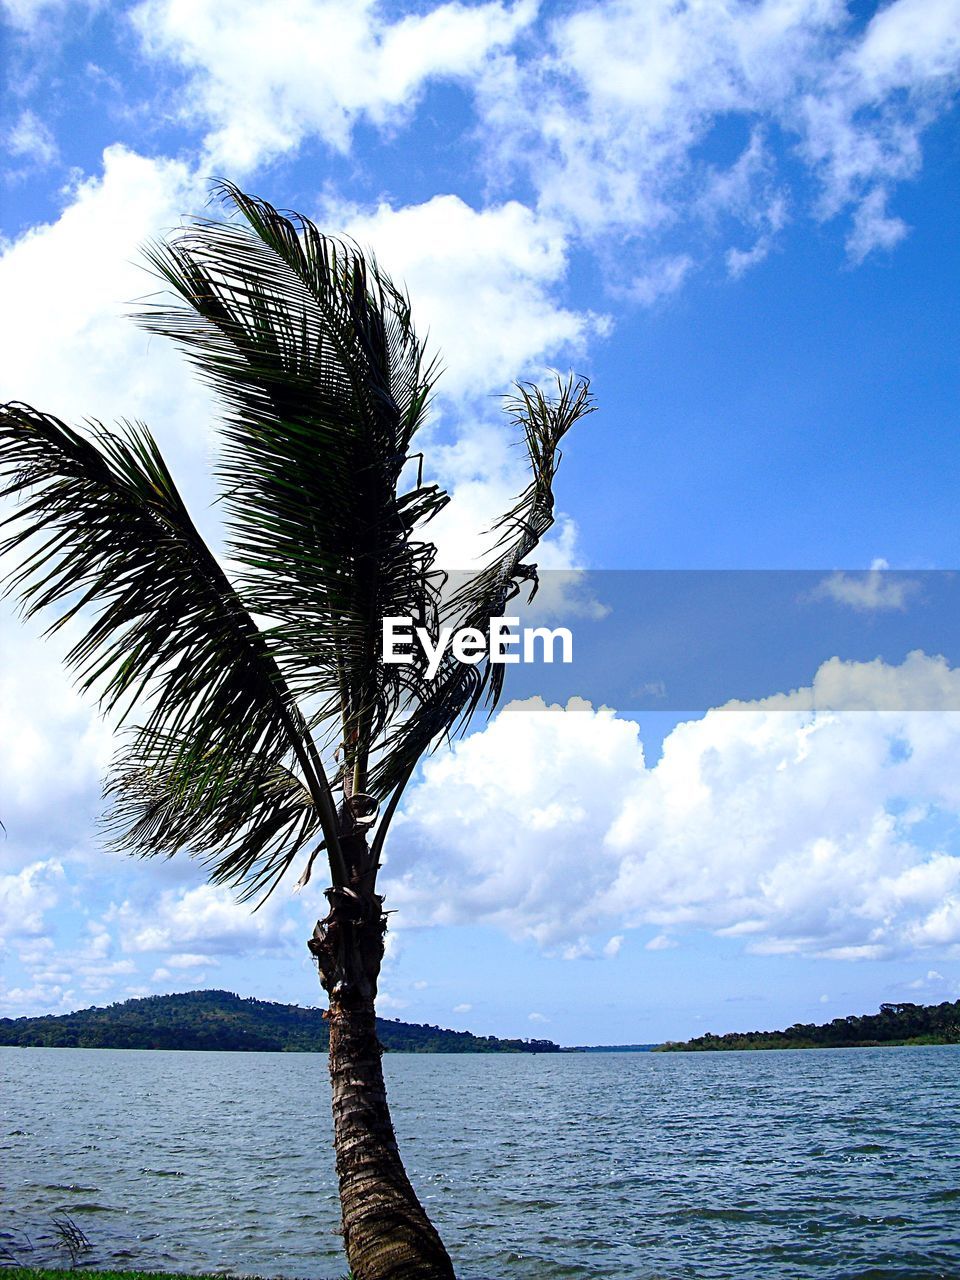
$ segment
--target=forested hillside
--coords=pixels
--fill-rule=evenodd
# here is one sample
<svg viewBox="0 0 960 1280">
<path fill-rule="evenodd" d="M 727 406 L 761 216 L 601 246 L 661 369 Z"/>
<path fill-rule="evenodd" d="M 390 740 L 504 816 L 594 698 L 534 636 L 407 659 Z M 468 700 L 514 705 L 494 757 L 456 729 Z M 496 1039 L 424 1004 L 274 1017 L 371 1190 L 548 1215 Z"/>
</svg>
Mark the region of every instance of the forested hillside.
<svg viewBox="0 0 960 1280">
<path fill-rule="evenodd" d="M 865 1047 L 879 1045 L 929 1044 L 960 1044 L 960 1000 L 927 1007 L 911 1003 L 884 1003 L 878 1014 L 837 1018 L 826 1024 L 795 1024 L 783 1031 L 716 1034 L 709 1033 L 686 1042 L 668 1042 L 659 1047 L 659 1051 L 697 1051 L 833 1047 Z"/>
<path fill-rule="evenodd" d="M 207 990 L 171 995 L 148 997 L 62 1015 L 0 1020 L 0 1045 L 95 1048 L 326 1052 L 329 1034 L 322 1010 L 240 997 L 227 991 Z M 556 1052 L 559 1046 L 546 1040 L 507 1040 L 392 1020 L 377 1019 L 378 1036 L 385 1050 L 397 1052 L 480 1053 Z"/>
</svg>

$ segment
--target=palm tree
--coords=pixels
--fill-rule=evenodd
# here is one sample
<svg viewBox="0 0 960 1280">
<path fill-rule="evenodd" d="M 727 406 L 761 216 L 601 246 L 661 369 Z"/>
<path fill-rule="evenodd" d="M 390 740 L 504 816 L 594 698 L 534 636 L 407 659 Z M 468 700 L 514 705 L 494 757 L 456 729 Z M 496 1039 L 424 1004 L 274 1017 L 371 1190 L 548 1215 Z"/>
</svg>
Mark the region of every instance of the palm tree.
<svg viewBox="0 0 960 1280">
<path fill-rule="evenodd" d="M 230 574 L 198 534 L 149 430 L 139 423 L 77 430 L 20 402 L 0 408 L 0 469 L 7 493 L 20 496 L 1 550 L 16 561 L 7 581 L 27 615 L 53 610 L 51 632 L 75 620 L 85 628 L 66 658 L 125 731 L 107 783 L 109 837 L 139 856 L 169 856 L 182 849 L 205 860 L 211 879 L 260 901 L 298 866 L 305 884 L 321 851 L 329 864 L 328 909 L 309 942 L 328 1000 L 335 1145 L 347 1256 L 357 1280 L 452 1277 L 452 1264 L 402 1167 L 387 1105 L 373 1011 L 387 925 L 376 877 L 391 818 L 423 752 L 501 695 L 503 665 L 466 665 L 448 654 L 432 681 L 416 650 L 409 665 L 386 664 L 381 656 L 383 618 L 408 616 L 435 636 L 442 624 L 488 630 L 525 581 L 536 588 L 536 571 L 525 559 L 553 523 L 552 485 L 563 435 L 591 406 L 586 382 L 566 381 L 552 400 L 528 384 L 506 406 L 523 433 L 531 469 L 529 486 L 495 528 L 495 542 L 484 568 L 451 591 L 422 528 L 449 500 L 439 486 L 424 482 L 412 443 L 424 420 L 438 370 L 413 332 L 408 298 L 355 246 L 322 236 L 314 225 L 222 184 L 221 195 L 244 221 L 203 220 L 146 251 L 152 266 L 179 298 L 152 306 L 138 318 L 150 331 L 174 338 L 219 396 L 224 411 L 220 468 Z"/>
</svg>

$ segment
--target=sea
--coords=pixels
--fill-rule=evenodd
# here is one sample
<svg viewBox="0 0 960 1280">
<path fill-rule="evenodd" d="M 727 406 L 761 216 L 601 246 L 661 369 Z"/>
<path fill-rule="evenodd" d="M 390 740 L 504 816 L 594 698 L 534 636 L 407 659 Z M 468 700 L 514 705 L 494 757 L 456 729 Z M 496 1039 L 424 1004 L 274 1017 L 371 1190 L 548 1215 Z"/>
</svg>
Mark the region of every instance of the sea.
<svg viewBox="0 0 960 1280">
<path fill-rule="evenodd" d="M 387 1055 L 383 1064 L 405 1167 L 465 1280 L 960 1280 L 960 1046 L 685 1054 Z M 322 1055 L 0 1048 L 0 1264 L 225 1272 L 332 1280 L 347 1273 L 340 1240 L 326 1061 Z"/>
</svg>

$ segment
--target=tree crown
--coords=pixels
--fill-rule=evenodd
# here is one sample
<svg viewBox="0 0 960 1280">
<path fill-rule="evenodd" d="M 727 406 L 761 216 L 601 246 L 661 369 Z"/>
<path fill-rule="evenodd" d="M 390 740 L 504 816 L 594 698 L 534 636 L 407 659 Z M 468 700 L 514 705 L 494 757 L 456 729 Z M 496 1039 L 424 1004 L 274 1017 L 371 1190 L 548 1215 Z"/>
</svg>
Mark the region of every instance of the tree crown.
<svg viewBox="0 0 960 1280">
<path fill-rule="evenodd" d="M 559 380 L 555 397 L 523 384 L 505 406 L 526 443 L 530 483 L 494 529 L 494 542 L 484 567 L 450 590 L 424 528 L 449 499 L 438 485 L 423 481 L 422 457 L 412 447 L 425 418 L 439 370 L 413 329 L 409 300 L 369 254 L 224 183 L 219 191 L 241 220 L 200 220 L 146 253 L 175 298 L 139 313 L 141 324 L 177 342 L 223 404 L 222 445 L 218 466 L 230 571 L 226 571 L 195 528 L 151 433 L 141 423 L 79 430 L 21 403 L 0 407 L 0 471 L 4 493 L 20 496 L 0 550 L 17 561 L 6 582 L 27 615 L 52 611 L 51 632 L 76 619 L 85 627 L 66 660 L 126 730 L 107 783 L 109 833 L 115 844 L 145 857 L 186 849 L 207 859 L 213 880 L 239 886 L 245 896 L 267 896 L 299 857 L 327 853 L 334 885 L 345 887 L 357 870 L 344 851 L 349 837 L 372 827 L 372 873 L 398 799 L 423 753 L 501 696 L 503 666 L 445 661 L 432 681 L 420 662 L 394 666 L 381 660 L 382 618 L 407 615 L 434 634 L 442 624 L 486 630 L 526 580 L 535 590 L 536 570 L 526 560 L 553 522 L 553 485 L 563 436 L 592 406 L 586 381 Z"/>
</svg>

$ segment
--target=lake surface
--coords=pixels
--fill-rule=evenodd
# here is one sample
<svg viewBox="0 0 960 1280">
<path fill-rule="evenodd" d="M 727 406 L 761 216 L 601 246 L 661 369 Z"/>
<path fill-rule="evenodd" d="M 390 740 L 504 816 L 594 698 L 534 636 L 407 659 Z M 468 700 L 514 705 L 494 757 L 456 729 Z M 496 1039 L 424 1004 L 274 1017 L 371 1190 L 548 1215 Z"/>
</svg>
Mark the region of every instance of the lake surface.
<svg viewBox="0 0 960 1280">
<path fill-rule="evenodd" d="M 956 1280 L 960 1275 L 960 1048 L 920 1047 L 859 1050 L 693 1054 L 386 1056 L 385 1067 L 401 1149 L 411 1178 L 445 1239 L 461 1280 L 681 1280 Z M 327 1279 L 346 1273 L 340 1246 L 325 1058 L 314 1054 L 249 1054 L 0 1048 L 0 1261 L 38 1264 L 70 1260 L 51 1223 L 66 1214 L 92 1242 L 80 1265 L 233 1271 Z"/>
</svg>

